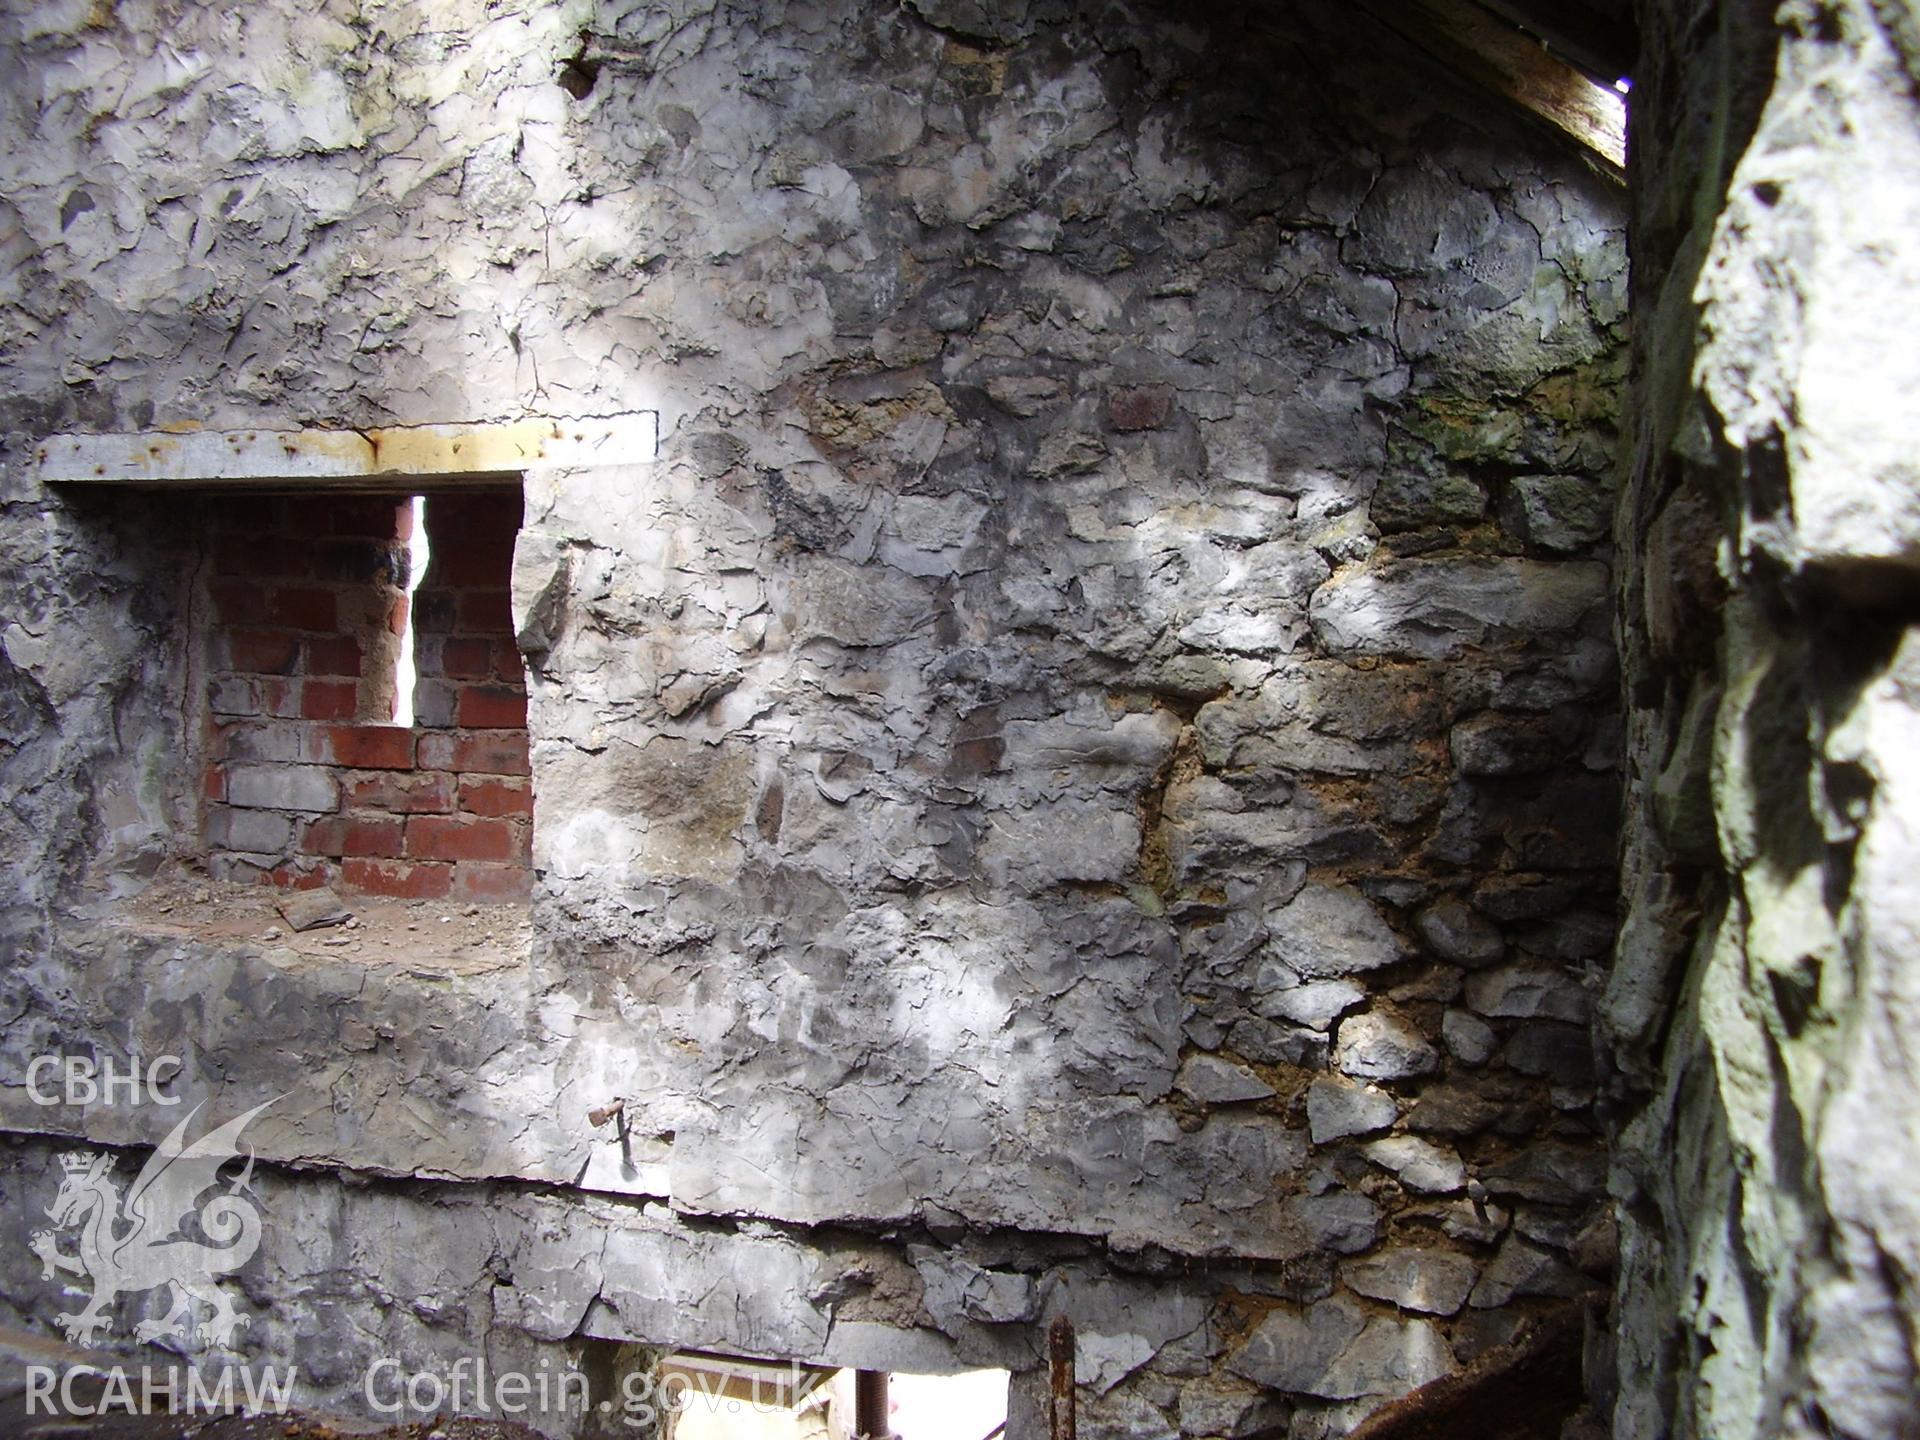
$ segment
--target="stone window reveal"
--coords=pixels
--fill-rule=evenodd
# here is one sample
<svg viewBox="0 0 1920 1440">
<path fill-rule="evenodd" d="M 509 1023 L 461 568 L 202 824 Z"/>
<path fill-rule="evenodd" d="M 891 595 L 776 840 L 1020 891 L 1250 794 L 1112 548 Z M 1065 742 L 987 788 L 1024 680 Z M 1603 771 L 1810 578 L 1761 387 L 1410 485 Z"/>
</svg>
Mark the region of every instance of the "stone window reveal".
<svg viewBox="0 0 1920 1440">
<path fill-rule="evenodd" d="M 300 494 L 238 497 L 217 505 L 205 650 L 210 668 L 204 835 L 207 862 L 214 878 L 303 886 L 327 884 L 392 896 L 498 901 L 524 898 L 529 891 L 532 803 L 527 744 L 525 676 L 513 638 L 507 584 L 522 502 L 517 490 L 462 490 L 429 495 L 422 506 L 403 496 Z M 416 512 L 424 522 L 430 561 L 409 601 L 408 558 Z M 400 694 L 397 665 L 412 622 L 412 695 Z"/>
<path fill-rule="evenodd" d="M 171 491 L 196 508 L 200 544 L 186 649 L 199 672 L 189 691 L 206 699 L 195 739 L 204 758 L 198 832 L 188 843 L 216 879 L 350 890 L 405 898 L 514 901 L 530 895 L 533 810 L 525 672 L 514 637 L 508 581 L 522 512 L 521 474 L 534 465 L 573 469 L 654 459 L 658 416 L 639 411 L 610 417 L 360 431 L 210 431 L 51 436 L 36 451 L 39 478 L 62 485 L 131 486 Z"/>
</svg>

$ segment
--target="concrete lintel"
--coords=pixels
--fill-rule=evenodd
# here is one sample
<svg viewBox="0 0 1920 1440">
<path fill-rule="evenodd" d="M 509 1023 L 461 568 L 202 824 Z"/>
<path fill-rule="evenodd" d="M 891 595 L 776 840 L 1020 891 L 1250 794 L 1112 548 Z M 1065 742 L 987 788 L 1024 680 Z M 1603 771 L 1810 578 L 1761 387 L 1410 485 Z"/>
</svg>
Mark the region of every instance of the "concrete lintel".
<svg viewBox="0 0 1920 1440">
<path fill-rule="evenodd" d="M 400 481 L 453 481 L 512 476 L 535 466 L 582 468 L 654 461 L 658 452 L 658 412 L 636 411 L 617 415 L 582 418 L 546 417 L 491 424 L 452 424 L 359 430 L 204 430 L 52 435 L 37 445 L 33 464 L 38 478 L 45 483 L 192 486 L 218 485 L 309 484 L 329 486 L 384 485 Z"/>
</svg>

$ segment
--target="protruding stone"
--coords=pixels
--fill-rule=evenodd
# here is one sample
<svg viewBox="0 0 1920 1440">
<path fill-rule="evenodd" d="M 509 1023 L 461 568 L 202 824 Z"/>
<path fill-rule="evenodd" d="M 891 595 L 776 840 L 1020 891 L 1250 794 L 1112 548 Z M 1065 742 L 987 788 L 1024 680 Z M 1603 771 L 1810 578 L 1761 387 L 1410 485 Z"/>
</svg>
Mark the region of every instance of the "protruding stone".
<svg viewBox="0 0 1920 1440">
<path fill-rule="evenodd" d="M 1441 900 L 1421 911 L 1415 918 L 1415 927 L 1424 942 L 1439 957 L 1471 968 L 1490 964 L 1504 953 L 1504 944 L 1500 933 L 1492 924 L 1461 900 L 1450 897 Z"/>
<path fill-rule="evenodd" d="M 1580 476 L 1560 474 L 1518 476 L 1509 482 L 1497 508 L 1501 525 L 1522 542 L 1558 553 L 1573 553 L 1588 547 L 1605 536 L 1612 519 L 1613 498 L 1606 488 Z"/>
<path fill-rule="evenodd" d="M 1444 1014 L 1442 1026 L 1442 1039 L 1447 1049 L 1455 1058 L 1468 1065 L 1482 1065 L 1492 1054 L 1498 1039 L 1490 1026 L 1466 1010 L 1450 1007 Z"/>
<path fill-rule="evenodd" d="M 1366 1311 L 1350 1300 L 1338 1296 L 1300 1311 L 1284 1308 L 1271 1311 L 1255 1329 L 1242 1349 L 1228 1361 L 1228 1369 L 1271 1389 L 1338 1399 L 1322 1388 L 1324 1377 L 1338 1358 L 1360 1335 L 1367 1325 Z"/>
<path fill-rule="evenodd" d="M 539 656 L 548 653 L 564 628 L 570 568 L 567 548 L 560 538 L 535 524 L 523 527 L 516 539 L 510 578 L 516 645 L 528 655 Z"/>
<path fill-rule="evenodd" d="M 984 387 L 990 398 L 1008 413 L 1020 418 L 1032 418 L 1058 405 L 1064 397 L 1065 387 L 1060 380 L 1047 376 L 1002 375 L 988 379 Z"/>
<path fill-rule="evenodd" d="M 1433 1085 L 1426 1088 L 1415 1103 L 1409 1115 L 1409 1128 L 1417 1132 L 1461 1136 L 1477 1133 L 1492 1125 L 1510 1111 L 1512 1102 L 1479 1093 L 1463 1085 Z"/>
<path fill-rule="evenodd" d="M 1346 886 L 1307 885 L 1286 904 L 1269 913 L 1266 924 L 1272 936 L 1269 947 L 1276 958 L 1307 979 L 1345 976 L 1379 968 L 1403 958 L 1400 942 L 1370 903 L 1357 891 Z"/>
<path fill-rule="evenodd" d="M 1362 1395 L 1399 1396 L 1452 1373 L 1458 1366 L 1440 1328 L 1425 1320 L 1402 1321 L 1376 1316 L 1324 1374 L 1314 1392 L 1330 1398 L 1356 1398 Z"/>
<path fill-rule="evenodd" d="M 1512 1215 L 1509 1209 L 1491 1201 L 1483 1200 L 1477 1203 L 1469 1197 L 1452 1202 L 1439 1212 L 1443 1232 L 1449 1239 L 1480 1245 L 1491 1245 L 1503 1236 L 1511 1226 Z"/>
<path fill-rule="evenodd" d="M 1547 1140 L 1529 1147 L 1510 1159 L 1484 1167 L 1480 1176 L 1490 1194 L 1511 1195 L 1538 1202 L 1569 1204 L 1589 1199 L 1601 1190 L 1606 1163 L 1597 1150 Z"/>
<path fill-rule="evenodd" d="M 1269 1313 L 1228 1366 L 1233 1371 L 1273 1389 L 1330 1400 L 1354 1399 L 1366 1395 L 1399 1395 L 1452 1372 L 1456 1365 L 1439 1330 L 1426 1320 L 1398 1321 L 1380 1317 L 1369 1319 L 1359 1306 L 1343 1297 L 1335 1297 L 1310 1308 L 1304 1315 L 1286 1308 Z"/>
<path fill-rule="evenodd" d="M 1357 1293 L 1394 1304 L 1402 1309 L 1448 1317 L 1460 1311 L 1475 1283 L 1479 1268 L 1472 1260 L 1451 1251 L 1419 1247 L 1391 1249 L 1379 1255 L 1343 1262 L 1340 1272 L 1342 1280 Z"/>
<path fill-rule="evenodd" d="M 1498 776 L 1534 774 L 1550 769 L 1560 761 L 1564 744 L 1546 719 L 1538 716 L 1486 712 L 1462 721 L 1449 733 L 1450 754 L 1459 773 L 1469 776 Z"/>
<path fill-rule="evenodd" d="M 1263 1099 L 1274 1095 L 1274 1089 L 1247 1068 L 1211 1055 L 1199 1054 L 1191 1057 L 1181 1065 L 1174 1087 L 1198 1104 L 1223 1104 Z"/>
<path fill-rule="evenodd" d="M 1418 470 L 1404 469 L 1387 474 L 1376 490 L 1369 507 L 1369 514 L 1383 534 L 1409 530 L 1431 525 L 1472 524 L 1479 520 L 1486 507 L 1486 494 L 1470 476 L 1454 473 L 1428 474 Z"/>
<path fill-rule="evenodd" d="M 1226 1038 L 1227 1047 L 1248 1059 L 1263 1064 L 1283 1064 L 1311 1070 L 1324 1069 L 1328 1062 L 1329 1044 L 1326 1034 L 1311 1030 L 1252 1017 L 1234 1023 Z"/>
<path fill-rule="evenodd" d="M 1582 1230 L 1583 1216 L 1578 1212 L 1551 1207 L 1529 1206 L 1517 1207 L 1513 1228 L 1517 1235 L 1556 1252 L 1568 1252 Z"/>
<path fill-rule="evenodd" d="M 1339 1028 L 1333 1057 L 1336 1068 L 1345 1074 L 1361 1078 L 1395 1080 L 1432 1073 L 1439 1065 L 1439 1055 L 1421 1032 L 1408 1021 L 1388 1013 L 1374 1011 L 1344 1019 Z"/>
<path fill-rule="evenodd" d="M 1416 1137 L 1402 1136 L 1373 1141 L 1362 1147 L 1369 1160 L 1394 1173 L 1406 1188 L 1423 1193 L 1446 1194 L 1458 1192 L 1466 1183 L 1466 1169 L 1457 1152 Z"/>
<path fill-rule="evenodd" d="M 1611 916 L 1588 910 L 1575 910 L 1547 921 L 1524 932 L 1518 938 L 1522 949 L 1543 959 L 1565 964 L 1597 960 L 1610 953 L 1619 935 L 1620 923 Z"/>
<path fill-rule="evenodd" d="M 955 1254 L 927 1246 L 915 1246 L 909 1252 L 924 1285 L 924 1304 L 936 1323 L 951 1330 L 967 1320 L 989 1323 L 1021 1323 L 1032 1319 L 1040 1302 L 1033 1280 L 1026 1275 L 985 1269 Z"/>
<path fill-rule="evenodd" d="M 1329 1252 L 1311 1248 L 1278 1266 L 1242 1272 L 1237 1281 L 1247 1292 L 1299 1303 L 1306 1303 L 1326 1298 L 1334 1291 L 1336 1257 Z"/>
<path fill-rule="evenodd" d="M 1259 1012 L 1264 1016 L 1289 1020 L 1323 1032 L 1340 1016 L 1364 1001 L 1367 989 L 1358 982 L 1350 979 L 1336 979 L 1308 983 L 1276 992 L 1261 999 L 1258 1005 Z"/>
<path fill-rule="evenodd" d="M 1459 997 L 1464 977 L 1459 969 L 1450 965 L 1438 965 L 1426 968 L 1407 981 L 1395 986 L 1387 992 L 1388 998 L 1397 1004 L 1432 1001 L 1447 1003 Z"/>
<path fill-rule="evenodd" d="M 1031 473 L 1046 480 L 1089 472 L 1098 466 L 1108 453 L 1105 444 L 1096 436 L 1074 431 L 1059 431 L 1044 437 L 1029 467 Z"/>
<path fill-rule="evenodd" d="M 1190 1383 L 1181 1392 L 1178 1411 L 1181 1435 L 1219 1437 L 1228 1440 L 1274 1430 L 1285 1425 L 1290 1411 L 1286 1402 L 1251 1385 L 1226 1378 L 1207 1377 Z"/>
<path fill-rule="evenodd" d="M 1576 1235 L 1568 1253 L 1573 1265 L 1587 1274 L 1603 1277 L 1612 1275 L 1619 1262 L 1619 1225 L 1614 1212 L 1609 1206 L 1589 1221 Z"/>
<path fill-rule="evenodd" d="M 1497 1308 L 1525 1295 L 1572 1299 L 1596 1288 L 1593 1280 L 1573 1268 L 1551 1252 L 1515 1235 L 1510 1235 L 1473 1290 L 1468 1303 L 1475 1309 Z"/>
<path fill-rule="evenodd" d="M 1590 1016 L 1590 999 L 1583 985 L 1564 972 L 1517 965 L 1510 965 L 1468 976 L 1464 993 L 1467 1005 L 1480 1015 L 1499 1018 L 1552 1019 L 1584 1024 Z"/>
<path fill-rule="evenodd" d="M 1337 1189 L 1320 1195 L 1296 1196 L 1284 1203 L 1283 1212 L 1303 1233 L 1311 1249 L 1331 1251 L 1342 1254 L 1357 1253 L 1370 1247 L 1381 1237 L 1382 1215 L 1378 1206 L 1365 1196 L 1351 1190 Z"/>
<path fill-rule="evenodd" d="M 1313 1082 L 1308 1089 L 1307 1110 L 1311 1140 L 1318 1145 L 1349 1136 L 1376 1133 L 1390 1127 L 1398 1117 L 1399 1107 L 1393 1097 L 1370 1085 L 1357 1084 L 1334 1077 L 1324 1077 Z"/>
<path fill-rule="evenodd" d="M 1502 924 L 1546 918 L 1564 909 L 1577 898 L 1581 887 L 1577 879 L 1564 875 L 1521 873 L 1497 875 L 1478 886 L 1473 893 L 1473 906 L 1492 920 Z"/>
<path fill-rule="evenodd" d="M 1155 1347 L 1146 1336 L 1134 1333 L 1105 1334 L 1083 1328 L 1076 1338 L 1075 1383 L 1103 1395 L 1154 1358 Z"/>
</svg>

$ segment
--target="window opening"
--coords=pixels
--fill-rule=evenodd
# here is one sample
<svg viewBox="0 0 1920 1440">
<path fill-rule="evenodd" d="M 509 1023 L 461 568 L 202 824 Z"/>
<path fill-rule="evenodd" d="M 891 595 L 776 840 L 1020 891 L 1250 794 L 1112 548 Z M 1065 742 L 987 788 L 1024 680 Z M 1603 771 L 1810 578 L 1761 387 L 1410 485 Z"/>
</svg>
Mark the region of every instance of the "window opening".
<svg viewBox="0 0 1920 1440">
<path fill-rule="evenodd" d="M 864 1434 L 871 1440 L 998 1440 L 1008 1416 L 1009 1372 L 992 1368 L 939 1376 L 827 1368 L 682 1351 L 667 1358 L 660 1371 L 662 1408 L 671 1410 L 673 1440 L 855 1440 Z M 874 1409 L 884 1410 L 885 1419 L 875 1426 Z"/>
<path fill-rule="evenodd" d="M 209 679 L 203 854 L 213 878 L 303 888 L 323 885 L 406 900 L 524 901 L 531 893 L 532 794 L 526 723 L 526 676 L 513 634 L 508 589 L 523 501 L 517 487 L 465 486 L 421 495 L 316 493 L 200 497 L 214 549 L 205 616 Z"/>
<path fill-rule="evenodd" d="M 412 727 L 415 717 L 414 694 L 418 676 L 416 660 L 416 634 L 412 601 L 431 561 L 431 549 L 425 525 L 425 495 L 410 497 L 407 508 L 407 576 L 401 608 L 401 631 L 395 665 L 393 723 L 400 727 Z"/>
</svg>

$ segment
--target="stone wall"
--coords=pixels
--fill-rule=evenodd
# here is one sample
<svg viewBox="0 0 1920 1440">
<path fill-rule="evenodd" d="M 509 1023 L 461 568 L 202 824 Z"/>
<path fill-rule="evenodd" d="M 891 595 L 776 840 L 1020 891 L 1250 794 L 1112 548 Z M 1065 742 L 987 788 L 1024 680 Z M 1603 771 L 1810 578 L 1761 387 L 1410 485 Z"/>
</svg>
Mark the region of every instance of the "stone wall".
<svg viewBox="0 0 1920 1440">
<path fill-rule="evenodd" d="M 0 759 L 30 870 L 10 899 L 4 1079 L 46 1047 L 187 1055 L 185 1085 L 236 1111 L 284 1094 L 250 1134 L 317 1213 L 337 1206 L 338 1171 L 392 1185 L 416 1253 L 471 1264 L 474 1248 L 432 1218 L 498 1186 L 533 1187 L 544 1260 L 483 1281 L 501 1328 L 935 1371 L 989 1360 L 1021 1371 L 1019 1425 L 1031 1424 L 1042 1328 L 1058 1312 L 1079 1324 L 1087 1435 L 1328 1434 L 1595 1284 L 1570 1261 L 1601 1188 L 1586 980 L 1612 942 L 1617 791 L 1608 535 L 1625 299 L 1621 200 L 1612 183 L 1343 9 L 973 4 L 466 7 L 45 8 L 15 20 L 5 104 L 9 243 L 6 689 L 21 739 Z M 659 463 L 526 472 L 511 614 L 528 672 L 536 886 L 526 965 L 360 968 L 265 944 L 144 933 L 93 901 L 186 853 L 201 691 L 177 655 L 189 609 L 169 567 L 196 545 L 157 501 L 41 488 L 24 459 L 46 432 L 190 426 L 341 427 L 639 410 L 662 414 Z M 321 1397 L 345 1405 L 369 1337 L 423 1352 L 471 1342 L 466 1324 L 327 1307 L 243 1343 L 332 1358 Z M 138 1112 L 33 1108 L 8 1084 L 0 1112 L 16 1131 L 152 1144 Z M 377 1301 L 386 1242 L 371 1234 L 326 1281 Z M 674 1270 L 734 1275 L 738 1304 L 689 1310 Z M 19 1315 L 45 1316 L 58 1298 L 23 1260 L 5 1284 Z M 260 1303 L 303 1293 L 270 1268 Z M 583 1116 L 622 1099 L 618 1136 Z"/>
<path fill-rule="evenodd" d="M 1650 2 L 1640 7 L 1647 61 L 1634 89 L 1635 361 L 1631 480 L 1620 517 L 1630 779 L 1624 881 L 1628 911 L 1598 1019 L 1611 1067 L 1622 1244 L 1615 1436 L 1913 1436 L 1920 1229 L 1915 1209 L 1915 852 L 1914 564 L 1920 548 L 1914 465 L 1920 136 L 1915 114 L 1916 36 L 1902 7 L 1843 2 L 1765 7 Z"/>
</svg>

